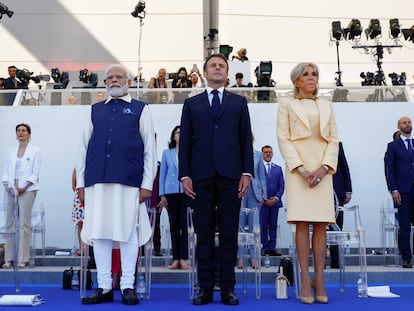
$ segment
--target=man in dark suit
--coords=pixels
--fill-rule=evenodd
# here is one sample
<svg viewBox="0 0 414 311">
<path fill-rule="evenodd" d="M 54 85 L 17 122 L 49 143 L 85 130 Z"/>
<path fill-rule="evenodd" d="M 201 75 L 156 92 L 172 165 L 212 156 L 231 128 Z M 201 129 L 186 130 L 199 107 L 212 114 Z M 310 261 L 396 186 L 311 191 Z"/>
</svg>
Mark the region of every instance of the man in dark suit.
<svg viewBox="0 0 414 311">
<path fill-rule="evenodd" d="M 16 66 L 12 65 L 13 66 L 9 66 L 8 69 L 9 77 L 3 80 L 3 88 L 6 89 L 27 89 L 27 85 L 20 81 L 16 78 L 17 70 Z"/>
<path fill-rule="evenodd" d="M 342 206 L 350 202 L 352 195 L 352 186 L 349 168 L 345 155 L 343 147 L 342 142 L 339 142 L 338 163 L 336 172 L 333 176 L 333 185 L 338 201 L 338 206 Z M 339 262 L 338 247 L 339 246 L 335 245 L 330 246 L 331 268 L 339 268 Z M 341 230 L 343 227 L 343 223 L 344 219 L 342 210 L 336 215 L 336 223 Z"/>
<path fill-rule="evenodd" d="M 236 305 L 240 302 L 234 292 L 235 282 L 235 273 L 234 268 L 237 259 L 239 214 L 241 199 L 246 193 L 250 185 L 250 179 L 253 174 L 252 134 L 247 102 L 244 97 L 225 91 L 224 86 L 228 77 L 228 65 L 227 58 L 220 54 L 213 54 L 206 59 L 203 69 L 207 84 L 205 92 L 185 100 L 181 118 L 181 125 L 179 159 L 179 177 L 182 182 L 184 191 L 192 200 L 192 206 L 194 210 L 194 222 L 197 235 L 197 248 L 196 252 L 198 275 L 200 290 L 197 296 L 192 303 L 196 305 L 207 304 L 213 300 L 214 273 L 214 239 L 217 224 L 219 236 L 220 276 L 221 299 L 224 304 Z"/>
<path fill-rule="evenodd" d="M 272 256 L 281 255 L 276 252 L 277 228 L 279 208 L 283 206 L 281 199 L 284 192 L 284 178 L 282 168 L 271 161 L 273 156 L 273 150 L 271 146 L 267 145 L 262 147 L 263 160 L 263 164 L 265 168 L 266 176 L 267 195 L 260 210 L 261 240 L 263 246 L 262 253 Z"/>
<path fill-rule="evenodd" d="M 411 220 L 414 208 L 414 156 L 412 136 L 412 123 L 410 117 L 404 116 L 398 120 L 398 128 L 401 133 L 400 138 L 388 143 L 387 150 L 385 156 L 386 172 L 388 183 L 388 189 L 398 209 L 399 228 L 400 226 L 399 237 L 400 251 L 403 262 L 403 268 L 412 268 L 411 260 L 412 256 L 410 244 Z"/>
</svg>

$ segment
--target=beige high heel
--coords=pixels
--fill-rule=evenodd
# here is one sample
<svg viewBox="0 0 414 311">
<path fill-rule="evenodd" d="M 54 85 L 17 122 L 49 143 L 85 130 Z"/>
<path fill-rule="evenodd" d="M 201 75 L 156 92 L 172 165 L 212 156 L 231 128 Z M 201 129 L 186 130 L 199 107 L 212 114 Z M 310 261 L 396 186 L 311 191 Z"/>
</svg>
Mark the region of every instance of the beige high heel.
<svg viewBox="0 0 414 311">
<path fill-rule="evenodd" d="M 312 279 L 311 286 L 315 293 L 315 301 L 319 303 L 327 304 L 328 302 L 328 297 L 324 295 L 325 296 L 318 296 L 316 295 L 316 291 L 314 283 L 314 279 L 313 281 Z"/>
<path fill-rule="evenodd" d="M 316 301 L 315 300 L 313 296 L 309 297 L 307 297 L 301 296 L 300 299 L 303 304 L 312 304 Z"/>
</svg>

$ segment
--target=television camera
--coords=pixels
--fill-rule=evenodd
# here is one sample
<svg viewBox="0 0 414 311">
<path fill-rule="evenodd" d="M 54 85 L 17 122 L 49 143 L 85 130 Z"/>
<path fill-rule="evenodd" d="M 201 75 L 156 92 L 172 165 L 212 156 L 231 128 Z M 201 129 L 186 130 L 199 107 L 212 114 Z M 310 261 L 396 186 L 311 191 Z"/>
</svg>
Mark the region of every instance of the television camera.
<svg viewBox="0 0 414 311">
<path fill-rule="evenodd" d="M 34 83 L 38 84 L 42 81 L 48 82 L 49 80 L 50 82 L 50 75 L 44 75 L 40 74 L 36 76 L 33 76 L 33 72 L 31 72 L 27 69 L 17 69 L 16 72 L 16 76 L 20 81 L 23 85 L 24 84 L 27 88 L 31 80 L 35 82 Z"/>
</svg>

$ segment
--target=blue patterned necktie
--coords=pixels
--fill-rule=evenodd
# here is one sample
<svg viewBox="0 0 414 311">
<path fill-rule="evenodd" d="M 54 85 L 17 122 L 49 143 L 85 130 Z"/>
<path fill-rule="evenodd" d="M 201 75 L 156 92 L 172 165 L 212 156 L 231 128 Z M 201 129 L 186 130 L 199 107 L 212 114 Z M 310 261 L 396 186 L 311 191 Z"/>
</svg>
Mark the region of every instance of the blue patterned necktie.
<svg viewBox="0 0 414 311">
<path fill-rule="evenodd" d="M 217 116 L 219 114 L 220 108 L 220 100 L 218 94 L 219 93 L 218 90 L 213 90 L 211 93 L 213 94 L 212 105 L 212 109 L 215 116 Z"/>
<path fill-rule="evenodd" d="M 412 156 L 412 152 L 413 152 L 412 148 L 412 144 L 411 139 L 406 139 L 408 152 L 410 156 Z"/>
</svg>

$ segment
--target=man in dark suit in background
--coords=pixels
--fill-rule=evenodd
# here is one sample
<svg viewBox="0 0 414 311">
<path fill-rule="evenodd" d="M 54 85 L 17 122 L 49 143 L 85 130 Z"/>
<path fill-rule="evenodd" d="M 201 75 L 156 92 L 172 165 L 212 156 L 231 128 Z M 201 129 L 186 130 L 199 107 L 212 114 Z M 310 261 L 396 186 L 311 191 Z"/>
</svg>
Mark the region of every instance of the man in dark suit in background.
<svg viewBox="0 0 414 311">
<path fill-rule="evenodd" d="M 253 173 L 252 133 L 246 98 L 227 92 L 224 87 L 228 77 L 228 65 L 227 58 L 220 54 L 213 54 L 206 59 L 203 69 L 207 85 L 205 92 L 185 100 L 181 118 L 181 129 L 179 159 L 179 177 L 182 182 L 184 191 L 192 200 L 192 206 L 194 210 L 194 222 L 197 235 L 197 246 L 196 253 L 199 285 L 200 289 L 197 297 L 193 299 L 193 304 L 198 305 L 207 304 L 213 300 L 214 273 L 214 239 L 217 224 L 219 235 L 220 279 L 221 299 L 224 304 L 237 305 L 240 301 L 234 292 L 235 282 L 235 273 L 234 268 L 237 259 L 239 214 L 240 210 L 241 199 L 246 193 L 250 185 L 250 179 Z"/>
<path fill-rule="evenodd" d="M 350 202 L 352 195 L 352 186 L 350 174 L 348 164 L 345 155 L 342 143 L 343 142 L 339 142 L 338 163 L 336 172 L 333 176 L 333 185 L 338 201 L 338 206 L 342 206 Z M 330 246 L 331 268 L 339 268 L 339 262 L 338 247 L 339 246 L 335 245 Z M 336 217 L 336 223 L 341 230 L 343 227 L 343 222 L 344 220 L 342 211 L 340 211 Z"/>
<path fill-rule="evenodd" d="M 272 256 L 281 255 L 276 252 L 277 228 L 279 208 L 283 206 L 281 199 L 284 192 L 284 178 L 282 168 L 271 161 L 273 156 L 273 150 L 271 146 L 267 145 L 262 147 L 263 160 L 263 164 L 265 167 L 266 174 L 267 195 L 260 210 L 261 240 L 263 246 L 262 253 Z"/>
<path fill-rule="evenodd" d="M 412 268 L 411 260 L 412 256 L 410 244 L 411 221 L 414 209 L 414 155 L 412 135 L 412 123 L 410 117 L 404 116 L 398 120 L 397 126 L 401 133 L 400 138 L 388 143 L 387 150 L 385 156 L 386 172 L 388 183 L 388 187 L 394 202 L 398 209 L 398 217 L 400 230 L 399 235 L 400 252 L 403 260 L 403 268 Z"/>
</svg>

